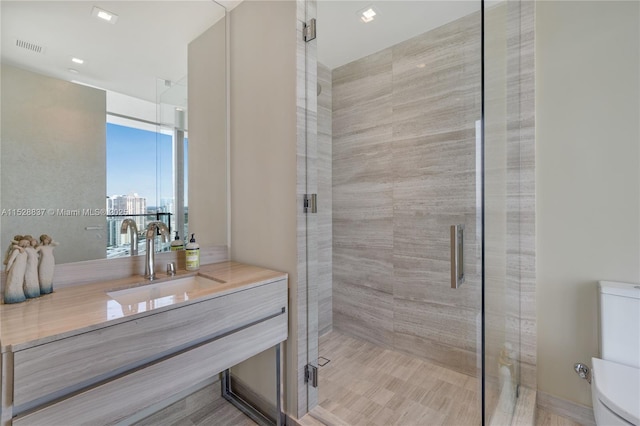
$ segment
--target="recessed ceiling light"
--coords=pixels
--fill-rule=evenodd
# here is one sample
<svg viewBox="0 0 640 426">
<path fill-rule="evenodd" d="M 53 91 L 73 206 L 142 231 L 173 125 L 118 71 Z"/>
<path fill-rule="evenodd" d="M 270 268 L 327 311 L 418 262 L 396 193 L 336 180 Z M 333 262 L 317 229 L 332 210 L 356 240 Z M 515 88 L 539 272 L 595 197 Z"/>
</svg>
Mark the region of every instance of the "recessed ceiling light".
<svg viewBox="0 0 640 426">
<path fill-rule="evenodd" d="M 72 57 L 71 61 L 77 64 L 83 64 L 84 62 L 85 61 L 79 58 L 73 57 Z"/>
<path fill-rule="evenodd" d="M 118 17 L 118 15 L 95 6 L 94 6 L 91 14 L 92 16 L 113 24 L 117 21 Z"/>
<path fill-rule="evenodd" d="M 364 23 L 368 23 L 374 20 L 377 15 L 379 14 L 377 9 L 372 6 L 370 6 L 357 12 L 357 14 Z"/>
<path fill-rule="evenodd" d="M 75 74 L 79 74 L 79 71 L 75 69 L 71 68 L 70 68 L 67 70 L 71 73 Z"/>
</svg>

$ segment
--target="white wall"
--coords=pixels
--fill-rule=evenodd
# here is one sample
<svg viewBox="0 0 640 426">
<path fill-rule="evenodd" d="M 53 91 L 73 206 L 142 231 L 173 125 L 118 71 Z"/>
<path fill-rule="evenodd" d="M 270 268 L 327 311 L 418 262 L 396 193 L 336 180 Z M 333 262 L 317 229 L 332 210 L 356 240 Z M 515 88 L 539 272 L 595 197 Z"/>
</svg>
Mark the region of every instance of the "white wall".
<svg viewBox="0 0 640 426">
<path fill-rule="evenodd" d="M 289 273 L 289 321 L 296 318 L 297 247 L 296 230 L 296 1 L 244 1 L 231 12 L 230 30 L 231 56 L 231 259 Z M 233 370 L 256 391 L 275 402 L 275 365 L 272 351 L 248 362 L 265 366 L 261 369 L 246 363 Z M 292 324 L 286 351 L 287 362 L 291 369 L 285 378 L 288 398 L 287 410 L 295 414 L 296 351 L 296 327 Z"/>
<path fill-rule="evenodd" d="M 536 3 L 536 95 L 537 245 L 538 389 L 551 395 L 591 406 L 589 385 L 573 372 L 572 367 L 576 361 L 591 363 L 590 358 L 598 355 L 596 282 L 601 279 L 640 282 L 640 156 L 639 105 L 640 15 L 638 2 L 595 1 L 591 2 L 546 1 Z"/>
</svg>

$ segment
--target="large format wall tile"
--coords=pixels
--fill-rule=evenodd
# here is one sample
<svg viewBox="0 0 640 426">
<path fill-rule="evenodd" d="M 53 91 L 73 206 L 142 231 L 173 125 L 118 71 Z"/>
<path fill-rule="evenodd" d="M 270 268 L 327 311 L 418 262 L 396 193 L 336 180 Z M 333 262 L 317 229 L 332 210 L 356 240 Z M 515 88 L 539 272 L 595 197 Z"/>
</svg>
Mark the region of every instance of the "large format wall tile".
<svg viewBox="0 0 640 426">
<path fill-rule="evenodd" d="M 332 200 L 332 92 L 331 70 L 318 62 L 318 83 L 320 87 L 320 92 L 318 96 L 317 141 L 318 191 L 318 212 L 317 216 L 318 232 L 317 236 L 318 244 L 318 325 L 319 335 L 324 334 L 332 329 L 332 218 L 333 207 Z"/>
<path fill-rule="evenodd" d="M 391 106 L 392 78 L 391 50 L 387 49 L 332 71 L 332 117 L 333 243 L 333 327 L 390 347 L 393 341 L 393 297 L 391 260 L 393 253 L 393 194 L 392 175 L 389 166 L 391 162 L 392 112 Z"/>
<path fill-rule="evenodd" d="M 520 303 L 509 305 L 508 315 L 512 319 L 511 336 L 517 347 L 520 370 L 520 383 L 533 389 L 537 388 L 536 365 L 537 352 L 535 284 L 536 280 L 535 215 L 535 68 L 534 39 L 535 3 L 531 1 L 508 2 L 508 57 L 507 78 L 508 144 L 510 148 L 507 161 L 508 173 L 508 215 L 507 220 L 510 238 L 507 243 L 508 261 L 508 292 L 511 300 L 517 299 Z"/>
<path fill-rule="evenodd" d="M 480 303 L 480 282 L 476 260 L 478 246 L 475 239 L 476 219 L 476 122 L 479 118 L 480 62 L 478 16 L 471 16 L 333 70 L 332 78 L 333 132 L 333 325 L 337 329 L 432 360 L 469 374 L 476 374 L 477 319 Z M 467 283 L 457 291 L 450 288 L 450 225 L 461 223 L 466 225 Z"/>
<path fill-rule="evenodd" d="M 480 109 L 476 99 L 480 89 L 480 61 L 478 23 L 479 16 L 475 14 L 446 25 L 393 47 L 394 73 L 393 105 L 394 241 L 394 330 L 401 338 L 396 339 L 399 345 L 411 338 L 423 344 L 409 346 L 406 350 L 472 376 L 476 374 L 477 320 L 480 309 L 480 276 L 475 264 L 480 255 L 476 242 L 475 225 L 477 220 L 476 191 L 476 120 L 480 119 Z M 450 289 L 450 225 L 465 224 L 465 264 L 466 282 L 458 289 Z"/>
<path fill-rule="evenodd" d="M 340 282 L 339 286 L 334 286 L 333 294 L 334 320 L 334 327 L 342 331 L 389 348 L 393 343 L 393 296 L 388 293 L 360 285 L 356 282 Z"/>
<path fill-rule="evenodd" d="M 333 257 L 334 260 L 333 279 L 341 283 L 353 282 L 361 286 L 386 293 L 392 295 L 394 291 L 393 260 L 389 249 L 385 249 L 362 247 L 340 247 L 335 250 Z"/>
</svg>

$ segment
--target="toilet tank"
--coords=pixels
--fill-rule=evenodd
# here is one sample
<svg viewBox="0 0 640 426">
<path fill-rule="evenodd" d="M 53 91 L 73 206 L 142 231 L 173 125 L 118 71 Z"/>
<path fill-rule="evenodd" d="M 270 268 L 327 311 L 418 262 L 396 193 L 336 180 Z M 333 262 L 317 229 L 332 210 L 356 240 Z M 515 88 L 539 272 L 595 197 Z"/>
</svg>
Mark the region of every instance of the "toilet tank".
<svg viewBox="0 0 640 426">
<path fill-rule="evenodd" d="M 630 366 L 640 368 L 640 284 L 635 284 L 605 281 L 599 281 L 600 330 L 600 341 L 601 359 L 616 362 Z"/>
</svg>

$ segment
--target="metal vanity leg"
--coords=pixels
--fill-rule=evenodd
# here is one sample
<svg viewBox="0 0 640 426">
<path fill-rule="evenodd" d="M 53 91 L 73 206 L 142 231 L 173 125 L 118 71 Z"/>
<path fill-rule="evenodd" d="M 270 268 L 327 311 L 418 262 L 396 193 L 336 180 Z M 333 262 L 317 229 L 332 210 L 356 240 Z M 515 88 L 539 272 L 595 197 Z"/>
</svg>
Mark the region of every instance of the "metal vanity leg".
<svg viewBox="0 0 640 426">
<path fill-rule="evenodd" d="M 276 393 L 277 397 L 276 406 L 276 420 L 275 422 L 265 416 L 249 403 L 236 394 L 232 390 L 230 369 L 224 370 L 222 374 L 222 396 L 233 405 L 261 426 L 284 426 L 284 415 L 282 411 L 282 405 L 283 397 L 282 386 L 281 343 L 275 346 L 276 356 Z"/>
<path fill-rule="evenodd" d="M 284 426 L 284 415 L 282 409 L 283 396 L 282 389 L 282 373 L 281 354 L 282 342 L 275 346 L 276 354 L 276 396 L 277 400 L 276 407 L 277 408 L 276 413 L 277 418 L 276 425 L 279 426 Z"/>
</svg>

